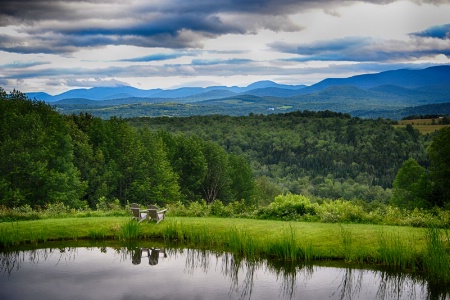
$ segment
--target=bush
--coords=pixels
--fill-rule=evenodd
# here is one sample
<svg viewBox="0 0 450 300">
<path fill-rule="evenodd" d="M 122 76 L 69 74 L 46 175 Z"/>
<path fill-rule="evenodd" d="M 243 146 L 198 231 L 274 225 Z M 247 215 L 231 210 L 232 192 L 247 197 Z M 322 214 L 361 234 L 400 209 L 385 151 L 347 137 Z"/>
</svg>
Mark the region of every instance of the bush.
<svg viewBox="0 0 450 300">
<path fill-rule="evenodd" d="M 118 210 L 122 210 L 120 203 L 121 202 L 117 199 L 112 200 L 114 201 L 109 201 L 105 198 L 107 197 L 101 196 L 103 197 L 100 197 L 97 204 L 96 205 L 96 209 L 99 211 L 105 211 Z"/>
<path fill-rule="evenodd" d="M 322 222 L 333 223 L 339 222 L 362 223 L 367 222 L 368 218 L 362 206 L 354 204 L 349 201 L 341 200 L 326 200 L 319 206 L 317 206 L 316 210 L 319 217 Z"/>
<path fill-rule="evenodd" d="M 263 219 L 270 219 L 293 220 L 297 220 L 304 216 L 311 215 L 315 215 L 316 211 L 317 205 L 310 202 L 310 199 L 305 196 L 301 195 L 288 194 L 286 195 L 280 195 L 274 198 L 276 199 L 266 207 L 259 209 L 257 213 L 258 218 Z"/>
<path fill-rule="evenodd" d="M 209 205 L 210 213 L 211 215 L 219 217 L 230 217 L 231 215 L 231 213 L 229 209 L 226 209 L 226 208 L 221 201 L 216 199 Z"/>
<path fill-rule="evenodd" d="M 209 215 L 209 210 L 208 205 L 207 205 L 205 200 L 201 200 L 203 201 L 199 201 L 191 202 L 188 207 L 188 216 L 195 217 L 204 217 Z"/>
</svg>

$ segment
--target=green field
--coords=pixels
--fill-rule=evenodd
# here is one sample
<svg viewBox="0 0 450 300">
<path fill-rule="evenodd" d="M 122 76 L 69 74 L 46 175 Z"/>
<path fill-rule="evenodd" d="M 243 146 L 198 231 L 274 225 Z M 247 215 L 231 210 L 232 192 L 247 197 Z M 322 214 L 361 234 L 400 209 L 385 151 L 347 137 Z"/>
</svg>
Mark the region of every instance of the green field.
<svg viewBox="0 0 450 300">
<path fill-rule="evenodd" d="M 422 134 L 426 134 L 434 132 L 446 127 L 449 127 L 450 125 L 438 125 L 433 123 L 433 119 L 414 119 L 412 120 L 403 120 L 399 121 L 399 125 L 392 125 L 396 128 L 401 128 L 406 127 L 407 124 L 410 124 Z M 437 119 L 434 119 L 436 123 L 437 123 Z"/>
<path fill-rule="evenodd" d="M 157 225 L 150 223 L 140 223 L 138 229 L 138 239 L 163 239 L 171 234 L 170 240 L 180 240 L 184 243 L 191 244 L 191 239 L 187 237 L 191 234 L 202 232 L 205 239 L 209 240 L 206 246 L 217 247 L 227 250 L 228 244 L 223 242 L 230 233 L 236 231 L 251 238 L 258 247 L 263 248 L 267 245 L 282 238 L 286 232 L 293 233 L 297 246 L 301 248 L 305 246 L 312 247 L 315 257 L 330 259 L 344 259 L 348 253 L 344 253 L 344 235 L 351 235 L 351 246 L 361 258 L 372 259 L 376 257 L 380 239 L 384 235 L 396 237 L 405 243 L 413 242 L 411 245 L 417 253 L 422 252 L 426 247 L 425 238 L 426 229 L 420 228 L 358 224 L 340 224 L 297 222 L 290 222 L 262 220 L 221 218 L 172 217 Z M 88 218 L 72 218 L 0 223 L 0 245 L 9 246 L 58 240 L 99 239 L 126 239 L 122 232 L 129 219 L 128 217 L 90 217 Z M 191 246 L 205 246 L 194 242 Z M 176 231 L 176 237 L 171 231 Z"/>
</svg>

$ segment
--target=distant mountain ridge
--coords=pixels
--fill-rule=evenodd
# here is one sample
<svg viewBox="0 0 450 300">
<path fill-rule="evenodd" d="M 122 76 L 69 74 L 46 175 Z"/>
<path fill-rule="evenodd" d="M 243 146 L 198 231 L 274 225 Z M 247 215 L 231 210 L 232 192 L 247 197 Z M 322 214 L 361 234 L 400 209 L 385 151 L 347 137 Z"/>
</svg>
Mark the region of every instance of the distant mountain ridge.
<svg viewBox="0 0 450 300">
<path fill-rule="evenodd" d="M 96 87 L 88 89 L 75 89 L 53 96 L 43 92 L 33 93 L 28 93 L 27 96 L 48 102 L 54 102 L 65 99 L 75 99 L 73 98 L 101 101 L 136 97 L 140 98 L 177 99 L 185 99 L 179 102 L 208 100 L 242 94 L 271 97 L 289 97 L 312 94 L 323 91 L 331 87 L 344 86 L 351 86 L 371 92 L 380 92 L 388 94 L 405 96 L 431 92 L 423 90 L 430 86 L 436 86 L 447 91 L 450 84 L 450 65 L 444 65 L 417 70 L 402 69 L 370 74 L 358 75 L 346 78 L 327 78 L 311 86 L 279 84 L 272 81 L 259 81 L 244 87 L 231 86 L 185 87 L 167 90 L 159 89 L 142 90 L 130 86 L 110 87 Z"/>
<path fill-rule="evenodd" d="M 450 65 L 443 65 L 420 70 L 408 70 L 404 69 L 371 74 L 366 74 L 343 78 L 328 78 L 310 86 L 278 84 L 272 81 L 259 81 L 244 87 L 233 86 L 185 87 L 166 90 L 161 89 L 141 90 L 130 86 L 116 87 L 99 87 L 87 89 L 74 89 L 58 95 L 52 96 L 45 93 L 27 93 L 28 97 L 45 101 L 50 103 L 63 113 L 89 112 L 106 117 L 114 115 L 127 117 L 167 115 L 171 116 L 201 114 L 219 114 L 242 115 L 253 113 L 269 113 L 299 110 L 329 110 L 348 113 L 363 117 L 390 117 L 397 118 L 399 109 L 450 102 Z M 436 106 L 430 109 L 437 110 L 442 106 Z"/>
</svg>

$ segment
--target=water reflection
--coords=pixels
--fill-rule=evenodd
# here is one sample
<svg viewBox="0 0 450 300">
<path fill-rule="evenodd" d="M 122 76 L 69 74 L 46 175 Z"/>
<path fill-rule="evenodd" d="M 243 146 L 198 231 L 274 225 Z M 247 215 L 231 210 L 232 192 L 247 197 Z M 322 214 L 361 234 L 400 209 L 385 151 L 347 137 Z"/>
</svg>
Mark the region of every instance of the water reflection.
<svg viewBox="0 0 450 300">
<path fill-rule="evenodd" d="M 126 249 L 131 253 L 132 260 L 132 264 L 137 265 L 141 263 L 143 257 L 147 257 L 149 265 L 157 265 L 159 261 L 160 255 L 160 254 L 164 255 L 162 257 L 166 259 L 167 255 L 164 249 L 154 248 L 144 248 L 136 247 L 134 248 L 130 248 Z"/>
<path fill-rule="evenodd" d="M 312 265 L 285 264 L 278 261 L 250 260 L 230 254 L 205 250 L 167 248 L 150 245 L 149 246 L 110 247 L 106 246 L 81 248 L 73 247 L 51 248 L 0 253 L 0 299 L 65 298 L 74 296 L 81 299 L 237 299 L 378 299 L 382 300 L 395 299 L 450 299 L 450 288 L 431 286 L 421 277 L 378 270 L 369 270 L 346 267 L 342 268 Z M 51 289 L 56 285 L 59 289 Z"/>
</svg>

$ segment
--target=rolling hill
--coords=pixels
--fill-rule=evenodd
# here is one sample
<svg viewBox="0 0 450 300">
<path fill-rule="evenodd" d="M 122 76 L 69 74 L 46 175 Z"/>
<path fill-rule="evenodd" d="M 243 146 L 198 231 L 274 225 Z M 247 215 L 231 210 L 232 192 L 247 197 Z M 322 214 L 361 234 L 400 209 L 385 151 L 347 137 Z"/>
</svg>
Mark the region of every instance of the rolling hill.
<svg viewBox="0 0 450 300">
<path fill-rule="evenodd" d="M 28 97 L 39 99 L 51 103 L 64 113 L 76 113 L 80 111 L 89 111 L 95 114 L 102 106 L 103 113 L 108 106 L 116 114 L 121 116 L 131 114 L 130 104 L 136 104 L 135 107 L 142 106 L 139 110 L 139 115 L 160 115 L 165 113 L 154 112 L 150 110 L 151 105 L 143 104 L 158 104 L 158 108 L 163 107 L 166 102 L 168 107 L 174 103 L 186 105 L 177 107 L 176 115 L 189 115 L 200 112 L 209 113 L 239 115 L 251 113 L 271 113 L 279 111 L 300 110 L 330 110 L 349 113 L 356 116 L 374 117 L 390 115 L 395 116 L 392 112 L 413 107 L 450 102 L 450 66 L 444 65 L 420 70 L 409 70 L 405 69 L 389 71 L 373 74 L 366 74 L 343 78 L 329 78 L 310 86 L 278 84 L 272 81 L 259 81 L 244 87 L 211 86 L 207 87 L 185 87 L 168 90 L 159 89 L 143 90 L 128 86 L 116 87 L 100 87 L 88 89 L 74 89 L 58 95 L 52 96 L 45 93 L 29 93 Z M 173 111 L 172 107 L 166 110 L 168 116 Z"/>
</svg>

